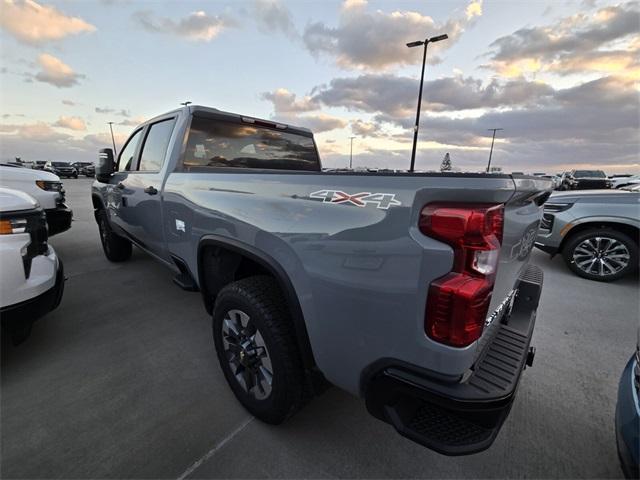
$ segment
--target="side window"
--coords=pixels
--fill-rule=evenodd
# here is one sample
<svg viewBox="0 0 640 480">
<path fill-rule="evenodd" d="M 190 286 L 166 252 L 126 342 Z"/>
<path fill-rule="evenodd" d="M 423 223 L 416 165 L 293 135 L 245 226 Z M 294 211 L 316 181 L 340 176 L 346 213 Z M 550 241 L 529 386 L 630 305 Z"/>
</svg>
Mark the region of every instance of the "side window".
<svg viewBox="0 0 640 480">
<path fill-rule="evenodd" d="M 139 167 L 139 171 L 159 171 L 162 167 L 173 128 L 176 119 L 169 119 L 151 125 L 142 148 Z"/>
<path fill-rule="evenodd" d="M 118 161 L 117 171 L 129 171 L 134 164 L 133 157 L 134 156 L 139 142 L 141 138 L 142 129 L 136 132 L 131 136 L 123 149 L 120 153 Z"/>
</svg>

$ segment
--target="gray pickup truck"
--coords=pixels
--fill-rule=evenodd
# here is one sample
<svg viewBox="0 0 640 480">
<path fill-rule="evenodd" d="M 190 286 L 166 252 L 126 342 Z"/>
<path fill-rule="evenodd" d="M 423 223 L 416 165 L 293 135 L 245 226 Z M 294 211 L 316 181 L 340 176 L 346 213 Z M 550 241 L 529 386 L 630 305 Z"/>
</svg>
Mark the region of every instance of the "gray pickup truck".
<svg viewBox="0 0 640 480">
<path fill-rule="evenodd" d="M 238 400 L 256 417 L 268 423 L 279 424 L 330 383 L 364 398 L 370 414 L 393 425 L 401 434 L 433 450 L 450 455 L 470 454 L 490 447 L 510 410 L 522 369 L 533 362 L 534 350 L 530 345 L 542 283 L 542 271 L 527 264 L 551 184 L 537 178 L 496 174 L 323 172 L 313 136 L 309 130 L 198 106 L 188 106 L 151 119 L 133 131 L 116 160 L 111 149 L 101 149 L 91 196 L 105 254 L 111 262 L 129 259 L 133 243 L 176 272 L 175 282 L 184 289 L 201 292 L 206 311 L 212 315 L 213 338 L 221 369 Z"/>
</svg>

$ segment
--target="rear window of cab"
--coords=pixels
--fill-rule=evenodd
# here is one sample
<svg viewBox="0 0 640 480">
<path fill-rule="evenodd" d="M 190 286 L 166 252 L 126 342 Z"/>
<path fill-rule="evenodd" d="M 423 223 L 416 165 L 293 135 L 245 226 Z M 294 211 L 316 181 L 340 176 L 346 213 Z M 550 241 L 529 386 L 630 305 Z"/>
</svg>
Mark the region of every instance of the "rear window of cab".
<svg viewBox="0 0 640 480">
<path fill-rule="evenodd" d="M 192 120 L 183 161 L 183 169 L 187 171 L 195 167 L 270 169 L 289 170 L 320 171 L 319 157 L 312 137 L 249 123 L 241 123 L 194 116 Z"/>
</svg>

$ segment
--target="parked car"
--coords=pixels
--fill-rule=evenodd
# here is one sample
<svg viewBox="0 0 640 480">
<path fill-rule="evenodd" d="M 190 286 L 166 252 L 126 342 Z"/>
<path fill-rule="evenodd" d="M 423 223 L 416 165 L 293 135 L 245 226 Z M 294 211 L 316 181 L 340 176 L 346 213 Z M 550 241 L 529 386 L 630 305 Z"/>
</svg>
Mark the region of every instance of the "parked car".
<svg viewBox="0 0 640 480">
<path fill-rule="evenodd" d="M 619 384 L 615 418 L 616 443 L 622 469 L 626 477 L 630 479 L 639 479 L 640 467 L 640 341 L 640 328 L 639 330 L 635 353 L 629 360 L 621 376 Z"/>
<path fill-rule="evenodd" d="M 633 175 L 626 177 L 620 177 L 612 179 L 612 187 L 617 189 L 640 184 L 640 175 Z"/>
<path fill-rule="evenodd" d="M 77 170 L 78 173 L 87 177 L 95 177 L 95 167 L 93 162 L 76 162 L 71 165 Z"/>
<path fill-rule="evenodd" d="M 606 174 L 601 170 L 572 170 L 568 177 L 568 182 L 570 189 L 576 190 L 593 189 L 606 189 L 611 188 L 612 184 L 611 180 L 607 178 Z"/>
<path fill-rule="evenodd" d="M 638 249 L 640 229 L 640 219 L 638 215 L 640 204 L 640 195 L 635 192 L 619 190 L 609 191 L 555 192 L 544 206 L 544 213 L 536 241 L 537 247 L 553 255 L 561 253 L 567 265 L 575 274 L 591 280 L 608 281 L 616 280 L 638 269 Z"/>
<path fill-rule="evenodd" d="M 14 345 L 24 341 L 29 335 L 33 322 L 40 317 L 58 306 L 62 297 L 64 286 L 63 266 L 52 247 L 48 243 L 48 239 L 45 213 L 34 198 L 23 192 L 0 187 L 0 266 L 0 317 L 3 330 L 10 335 Z"/>
<path fill-rule="evenodd" d="M 44 169 L 57 175 L 60 177 L 73 178 L 78 178 L 78 171 L 68 162 L 63 162 L 57 161 L 53 162 L 49 161 L 51 162 L 47 162 Z"/>
<path fill-rule="evenodd" d="M 65 192 L 59 177 L 49 172 L 29 169 L 17 168 L 0 164 L 0 186 L 25 192 L 36 199 L 45 212 L 50 236 L 66 231 L 71 227 L 73 212 L 65 203 Z"/>
<path fill-rule="evenodd" d="M 560 174 L 560 179 L 559 184 L 556 189 L 559 190 L 563 191 L 570 190 L 572 189 L 575 182 L 571 179 L 571 171 L 567 171 Z"/>
<path fill-rule="evenodd" d="M 45 161 L 35 161 L 32 167 L 32 169 L 39 170 L 44 170 L 47 162 Z"/>
<path fill-rule="evenodd" d="M 184 289 L 201 291 L 206 310 L 212 315 L 213 335 L 221 370 L 240 403 L 258 419 L 277 425 L 294 413 L 327 381 L 365 398 L 368 410 L 412 440 L 440 452 L 457 456 L 489 448 L 509 411 L 523 367 L 534 362 L 530 344 L 542 281 L 542 271 L 527 263 L 551 182 L 506 174 L 323 172 L 311 130 L 191 105 L 154 118 L 135 129 L 115 161 L 111 149 L 102 149 L 91 194 L 105 256 L 113 262 L 127 261 L 135 244 L 176 272 L 175 282 Z"/>
</svg>

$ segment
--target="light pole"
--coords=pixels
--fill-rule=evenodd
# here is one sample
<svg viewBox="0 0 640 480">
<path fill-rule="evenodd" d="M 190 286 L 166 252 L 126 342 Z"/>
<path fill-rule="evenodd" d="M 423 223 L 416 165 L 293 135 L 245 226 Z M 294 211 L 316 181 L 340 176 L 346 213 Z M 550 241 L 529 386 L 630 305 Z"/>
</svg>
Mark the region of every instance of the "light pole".
<svg viewBox="0 0 640 480">
<path fill-rule="evenodd" d="M 117 149 L 116 151 L 114 136 L 112 126 L 114 122 L 108 122 L 110 129 L 112 141 L 114 153 L 114 158 L 117 157 Z"/>
<path fill-rule="evenodd" d="M 489 158 L 487 167 L 486 172 L 489 173 L 491 164 L 492 154 L 496 134 L 496 130 L 497 131 L 503 130 L 503 128 L 494 128 L 492 129 L 488 129 L 488 131 L 493 131 L 493 134 L 491 146 Z"/>
<path fill-rule="evenodd" d="M 349 169 L 352 169 L 353 148 L 353 139 L 357 137 L 351 135 L 350 140 L 350 156 Z"/>
<path fill-rule="evenodd" d="M 181 102 L 180 105 L 187 106 L 193 102 L 190 101 L 184 101 L 186 102 Z"/>
<path fill-rule="evenodd" d="M 417 41 L 406 43 L 407 47 L 411 48 L 424 45 L 423 59 L 418 101 L 415 125 L 414 126 L 414 134 L 412 151 L 411 162 L 409 171 L 414 172 L 415 158 L 417 145 L 418 131 L 423 87 L 427 48 L 429 43 L 434 43 L 448 38 L 447 34 L 437 36 L 421 41 Z"/>
</svg>

